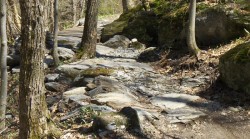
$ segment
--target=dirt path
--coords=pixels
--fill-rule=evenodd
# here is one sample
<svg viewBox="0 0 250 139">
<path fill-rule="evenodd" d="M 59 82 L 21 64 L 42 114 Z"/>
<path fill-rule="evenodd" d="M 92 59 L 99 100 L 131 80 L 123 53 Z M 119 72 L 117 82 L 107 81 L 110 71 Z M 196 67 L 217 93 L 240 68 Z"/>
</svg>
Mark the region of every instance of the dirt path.
<svg viewBox="0 0 250 139">
<path fill-rule="evenodd" d="M 55 80 L 60 83 L 66 79 L 69 87 L 66 92 L 62 92 L 63 101 L 64 105 L 71 105 L 72 101 L 82 107 L 89 107 L 93 109 L 97 108 L 102 112 L 101 108 L 105 107 L 105 111 L 114 112 L 118 112 L 122 109 L 128 107 L 134 110 L 138 117 L 139 127 L 138 131 L 132 132 L 121 131 L 117 128 L 112 132 L 108 132 L 104 129 L 97 132 L 98 137 L 115 138 L 119 136 L 126 138 L 173 138 L 218 139 L 246 139 L 250 137 L 250 113 L 245 107 L 235 106 L 229 106 L 207 99 L 198 93 L 203 91 L 205 86 L 210 85 L 211 76 L 204 74 L 195 74 L 192 76 L 177 77 L 172 74 L 159 72 L 159 70 L 155 70 L 149 63 L 141 63 L 136 61 L 137 57 L 144 50 L 139 50 L 128 48 L 119 48 L 115 49 L 107 47 L 102 44 L 97 44 L 97 58 L 79 61 L 62 65 L 56 69 L 56 74 L 64 78 Z M 66 40 L 75 43 L 79 43 L 82 35 L 83 27 L 76 27 L 59 32 L 59 40 Z M 91 76 L 87 75 L 79 76 L 83 71 L 90 70 L 94 71 L 104 69 L 112 69 L 113 72 L 104 76 L 102 74 Z M 62 138 L 70 137 L 71 138 L 86 138 L 92 136 L 89 134 L 85 135 L 75 132 L 70 135 L 67 133 Z M 69 111 L 74 111 L 74 107 Z M 95 87 L 88 87 L 91 85 Z"/>
</svg>

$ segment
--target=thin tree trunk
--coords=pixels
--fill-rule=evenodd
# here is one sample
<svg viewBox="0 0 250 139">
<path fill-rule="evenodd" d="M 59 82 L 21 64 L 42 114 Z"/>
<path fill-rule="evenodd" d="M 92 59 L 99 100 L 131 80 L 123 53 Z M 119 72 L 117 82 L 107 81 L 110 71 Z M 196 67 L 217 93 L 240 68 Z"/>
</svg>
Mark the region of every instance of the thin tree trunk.
<svg viewBox="0 0 250 139">
<path fill-rule="evenodd" d="M 20 53 L 21 53 L 21 60 L 20 75 L 19 82 L 20 80 L 19 89 L 19 118 L 20 122 L 19 127 L 19 139 L 35 139 L 46 138 L 48 131 L 47 125 L 48 115 L 49 117 L 45 99 L 44 76 L 44 65 L 43 61 L 44 57 L 45 37 L 44 18 L 44 8 L 45 0 L 19 0 L 21 9 L 21 37 L 22 41 Z"/>
<path fill-rule="evenodd" d="M 197 46 L 195 36 L 195 26 L 196 10 L 196 0 L 192 0 L 190 1 L 189 12 L 189 18 L 187 32 L 187 43 L 189 50 L 191 54 L 197 56 L 198 58 L 200 51 L 200 50 Z"/>
<path fill-rule="evenodd" d="M 55 67 L 59 66 L 60 60 L 59 61 L 58 50 L 58 42 L 57 38 L 58 34 L 58 0 L 54 0 L 54 34 L 53 32 L 54 36 L 54 42 L 53 51 L 53 55 L 54 63 Z"/>
<path fill-rule="evenodd" d="M 5 127 L 5 116 L 7 101 L 7 82 L 8 84 L 7 75 L 8 77 L 7 68 L 7 42 L 6 25 L 6 0 L 0 0 L 0 27 L 1 51 L 1 84 L 0 101 L 0 130 L 3 130 Z"/>
<path fill-rule="evenodd" d="M 129 9 L 129 0 L 122 0 L 123 12 L 127 12 Z"/>
<path fill-rule="evenodd" d="M 84 59 L 87 58 L 91 58 L 95 57 L 96 53 L 97 34 L 97 28 L 98 10 L 98 0 L 88 0 L 87 5 L 87 9 L 85 17 L 84 30 L 82 39 L 81 50 L 80 57 Z"/>
<path fill-rule="evenodd" d="M 73 17 L 74 25 L 76 23 L 77 17 L 77 11 L 76 4 L 76 0 L 72 0 L 72 5 L 73 13 Z"/>
</svg>

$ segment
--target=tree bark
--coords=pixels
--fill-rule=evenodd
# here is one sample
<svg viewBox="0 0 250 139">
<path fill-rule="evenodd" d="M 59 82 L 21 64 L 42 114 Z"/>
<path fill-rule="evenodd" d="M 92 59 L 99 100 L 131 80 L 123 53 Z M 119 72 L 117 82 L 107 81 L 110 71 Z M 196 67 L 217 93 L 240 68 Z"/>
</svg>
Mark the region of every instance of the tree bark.
<svg viewBox="0 0 250 139">
<path fill-rule="evenodd" d="M 56 67 L 59 66 L 60 60 L 59 61 L 58 50 L 58 42 L 57 38 L 58 34 L 58 0 L 54 0 L 54 34 L 53 32 L 54 36 L 53 38 L 54 38 L 53 53 L 54 66 Z"/>
<path fill-rule="evenodd" d="M 74 25 L 76 23 L 77 19 L 77 11 L 76 0 L 72 0 L 72 5 L 73 13 L 73 17 Z"/>
<path fill-rule="evenodd" d="M 20 16 L 19 16 L 16 4 L 14 0 L 8 0 L 10 8 L 11 12 L 12 11 L 14 18 L 13 16 L 14 20 L 13 18 L 15 24 L 18 28 L 20 31 L 21 27 Z"/>
<path fill-rule="evenodd" d="M 8 83 L 7 76 L 8 76 L 7 69 L 7 41 L 6 24 L 6 0 L 1 0 L 0 3 L 0 31 L 1 49 L 1 84 L 0 101 L 0 131 L 4 129 L 5 127 L 5 117 L 7 101 L 7 81 Z"/>
<path fill-rule="evenodd" d="M 98 0 L 88 0 L 87 5 L 87 9 L 85 17 L 84 29 L 83 34 L 81 48 L 80 57 L 84 59 L 87 58 L 91 58 L 95 57 L 96 53 L 97 34 L 97 28 L 98 10 Z"/>
<path fill-rule="evenodd" d="M 129 0 L 122 0 L 123 12 L 123 13 L 128 11 L 129 9 Z"/>
<path fill-rule="evenodd" d="M 44 76 L 44 65 L 43 61 L 44 57 L 45 37 L 44 18 L 44 8 L 45 0 L 19 0 L 21 9 L 21 37 L 22 41 L 20 53 L 21 53 L 21 60 L 20 75 L 19 79 L 20 83 L 19 88 L 19 118 L 20 122 L 19 129 L 19 139 L 35 139 L 46 138 L 48 130 L 47 127 L 48 112 L 46 103 L 45 99 Z"/>
<path fill-rule="evenodd" d="M 200 49 L 197 46 L 195 36 L 195 26 L 196 10 L 196 0 L 192 0 L 190 1 L 189 12 L 189 18 L 187 32 L 187 45 L 192 56 L 193 55 L 194 55 L 198 57 L 200 53 Z"/>
</svg>

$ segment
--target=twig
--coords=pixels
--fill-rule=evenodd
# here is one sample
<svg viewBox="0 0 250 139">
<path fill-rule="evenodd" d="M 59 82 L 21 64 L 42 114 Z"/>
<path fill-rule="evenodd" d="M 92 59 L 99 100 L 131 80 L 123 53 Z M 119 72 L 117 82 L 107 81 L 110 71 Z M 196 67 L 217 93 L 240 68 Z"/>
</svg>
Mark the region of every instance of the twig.
<svg viewBox="0 0 250 139">
<path fill-rule="evenodd" d="M 1 131 L 0 130 L 0 135 L 9 128 L 7 126 L 6 128 Z"/>
</svg>

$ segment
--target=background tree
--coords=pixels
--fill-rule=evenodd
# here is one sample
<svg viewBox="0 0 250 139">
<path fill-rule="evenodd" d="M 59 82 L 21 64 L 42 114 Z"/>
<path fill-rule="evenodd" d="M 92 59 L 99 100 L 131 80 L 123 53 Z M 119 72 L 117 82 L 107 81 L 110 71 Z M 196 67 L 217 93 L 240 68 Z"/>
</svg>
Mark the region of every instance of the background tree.
<svg viewBox="0 0 250 139">
<path fill-rule="evenodd" d="M 83 58 L 91 58 L 95 57 L 96 52 L 97 34 L 97 28 L 98 10 L 98 0 L 88 0 L 87 4 L 87 8 L 85 18 L 84 28 L 82 40 L 81 47 L 80 57 Z"/>
<path fill-rule="evenodd" d="M 186 37 L 187 41 L 187 45 L 191 54 L 197 56 L 199 56 L 200 50 L 197 46 L 195 36 L 195 26 L 196 10 L 196 0 L 190 0 L 189 12 L 189 16 L 188 25 Z"/>
<path fill-rule="evenodd" d="M 53 58 L 55 67 L 59 66 L 60 60 L 59 61 L 58 50 L 58 42 L 57 38 L 58 34 L 58 0 L 54 0 L 54 33 L 53 33 L 54 35 L 53 40 L 54 38 L 53 53 Z"/>
<path fill-rule="evenodd" d="M 44 57 L 45 37 L 44 20 L 44 8 L 45 0 L 19 0 L 21 9 L 21 35 L 22 41 L 20 53 L 21 53 L 21 60 L 20 75 L 19 82 L 20 80 L 19 93 L 19 118 L 20 122 L 19 129 L 19 139 L 38 139 L 46 137 L 48 131 L 47 126 L 47 120 L 48 114 L 47 107 L 45 99 L 44 78 L 44 65 L 43 61 Z"/>
<path fill-rule="evenodd" d="M 129 9 L 129 0 L 122 0 L 123 12 L 127 12 Z"/>
<path fill-rule="evenodd" d="M 75 24 L 77 20 L 77 4 L 76 6 L 77 2 L 76 0 L 72 0 L 72 4 L 73 14 L 73 20 Z"/>
<path fill-rule="evenodd" d="M 0 101 L 0 131 L 4 129 L 5 127 L 5 116 L 7 101 L 7 82 L 8 84 L 7 77 L 8 75 L 7 70 L 7 42 L 6 25 L 6 0 L 0 0 L 0 32 L 1 50 L 1 84 Z"/>
</svg>

